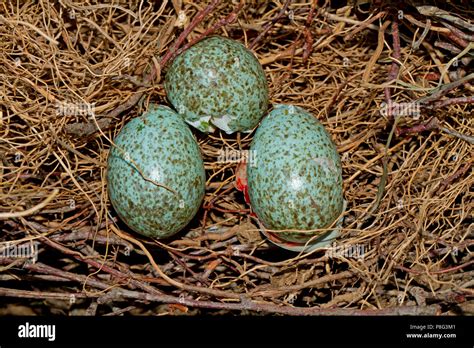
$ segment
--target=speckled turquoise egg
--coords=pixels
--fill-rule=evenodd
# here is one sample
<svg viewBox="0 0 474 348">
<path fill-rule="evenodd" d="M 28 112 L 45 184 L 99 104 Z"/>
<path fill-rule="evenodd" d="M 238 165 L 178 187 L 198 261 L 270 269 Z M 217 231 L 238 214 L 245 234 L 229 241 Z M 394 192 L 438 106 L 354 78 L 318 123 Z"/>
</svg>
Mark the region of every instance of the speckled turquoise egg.
<svg viewBox="0 0 474 348">
<path fill-rule="evenodd" d="M 112 147 L 108 158 L 107 175 L 108 191 L 111 203 L 122 220 L 134 231 L 146 236 L 165 239 L 179 231 L 190 222 L 200 207 L 205 191 L 205 171 L 199 147 L 189 127 L 180 116 L 171 109 L 164 106 L 153 106 L 149 111 L 127 123 L 123 128 L 114 141 L 116 147 Z"/>
<path fill-rule="evenodd" d="M 250 149 L 256 160 L 253 165 L 247 165 L 248 189 L 251 207 L 267 230 L 289 230 L 285 232 L 272 233 L 281 241 L 304 243 L 315 236 L 303 231 L 327 228 L 336 220 L 343 210 L 342 170 L 339 156 L 335 145 L 323 125 L 310 113 L 299 107 L 288 105 L 277 105 L 262 121 L 252 141 Z M 295 232 L 300 229 L 304 232 Z"/>
<path fill-rule="evenodd" d="M 263 69 L 256 57 L 240 42 L 226 38 L 217 36 L 207 38 L 199 42 L 178 56 L 172 63 L 166 75 L 165 82 L 165 88 L 169 101 L 188 123 L 203 132 L 211 132 L 217 127 L 229 134 L 238 131 L 250 131 L 256 126 L 267 110 L 268 104 L 268 90 L 267 83 Z"/>
</svg>

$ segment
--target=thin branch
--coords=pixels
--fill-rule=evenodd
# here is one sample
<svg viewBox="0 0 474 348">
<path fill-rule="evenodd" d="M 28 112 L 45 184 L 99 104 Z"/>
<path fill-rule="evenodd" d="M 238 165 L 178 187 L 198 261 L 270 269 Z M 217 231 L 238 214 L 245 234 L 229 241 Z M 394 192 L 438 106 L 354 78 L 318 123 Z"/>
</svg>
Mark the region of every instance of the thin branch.
<svg viewBox="0 0 474 348">
<path fill-rule="evenodd" d="M 176 56 L 178 50 L 186 38 L 197 25 L 202 22 L 207 15 L 213 11 L 218 4 L 219 4 L 220 0 L 213 0 L 210 4 L 206 6 L 206 8 L 200 11 L 193 19 L 187 28 L 183 31 L 175 42 L 165 55 L 161 60 L 160 65 L 163 67 L 171 60 Z"/>
<path fill-rule="evenodd" d="M 406 134 L 417 133 L 430 130 L 438 129 L 439 124 L 439 120 L 435 117 L 429 119 L 426 123 L 413 126 L 413 127 L 398 129 L 397 127 L 396 134 L 398 136 L 402 136 Z"/>
<path fill-rule="evenodd" d="M 468 104 L 474 104 L 474 96 L 470 96 L 466 97 L 460 97 L 447 99 L 440 101 L 435 102 L 433 105 L 434 108 L 442 107 L 451 105 Z"/>
<path fill-rule="evenodd" d="M 46 199 L 42 202 L 26 210 L 19 212 L 8 212 L 0 213 L 0 220 L 5 219 L 9 219 L 27 216 L 32 214 L 40 210 L 46 206 L 50 201 L 54 199 L 59 192 L 59 189 L 54 189 Z"/>
<path fill-rule="evenodd" d="M 359 24 L 358 26 L 344 37 L 344 40 L 347 41 L 351 40 L 356 34 L 365 29 L 375 21 L 382 17 L 386 15 L 386 11 L 381 11 L 372 17 Z"/>
<path fill-rule="evenodd" d="M 441 308 L 437 305 L 425 306 L 403 306 L 380 309 L 366 309 L 334 308 L 306 307 L 286 307 L 273 304 L 261 303 L 245 299 L 238 303 L 230 303 L 194 300 L 167 295 L 155 295 L 136 291 L 121 289 L 115 289 L 110 292 L 109 300 L 131 299 L 172 304 L 179 303 L 179 304 L 197 308 L 205 308 L 209 309 L 242 311 L 242 310 L 299 316 L 319 316 L 326 315 L 342 316 L 346 315 L 367 316 L 410 315 L 434 315 L 439 314 Z M 0 288 L 0 296 L 27 298 L 61 299 L 67 300 L 74 296 L 78 298 L 83 298 L 96 297 L 98 296 L 91 296 L 81 293 L 70 294 L 21 290 L 5 288 Z"/>
<path fill-rule="evenodd" d="M 469 136 L 447 128 L 443 126 L 439 126 L 439 129 L 445 133 L 458 138 L 465 141 L 469 142 L 472 145 L 474 145 L 474 136 Z"/>
<path fill-rule="evenodd" d="M 463 167 L 462 167 L 453 174 L 449 176 L 441 182 L 440 186 L 436 193 L 438 195 L 446 190 L 446 189 L 449 185 L 460 177 L 461 177 L 470 169 L 472 165 L 472 161 L 469 161 L 465 163 Z"/>
<path fill-rule="evenodd" d="M 457 87 L 462 85 L 471 80 L 474 79 L 474 73 L 472 73 L 460 79 L 447 84 L 445 84 L 435 88 L 432 92 L 432 93 L 428 95 L 417 100 L 416 102 L 422 104 L 426 104 L 437 100 L 441 97 L 445 95 L 450 91 Z M 425 106 L 428 107 L 430 106 Z"/>
<path fill-rule="evenodd" d="M 205 32 L 189 42 L 181 48 L 177 50 L 176 55 L 178 55 L 206 37 L 210 35 L 216 31 L 220 28 L 229 24 L 232 24 L 237 18 L 238 14 L 244 5 L 246 1 L 241 0 L 239 4 L 235 8 L 228 16 L 220 20 L 215 24 L 211 27 L 206 30 Z"/>
<path fill-rule="evenodd" d="M 401 52 L 399 32 L 399 28 L 397 19 L 394 19 L 392 23 L 392 29 L 393 51 L 393 59 L 390 71 L 388 77 L 388 82 L 394 80 L 398 77 L 399 71 L 399 63 L 398 63 L 401 59 Z M 385 87 L 384 91 L 385 95 L 386 102 L 389 106 L 391 103 L 391 91 L 389 87 Z M 393 116 L 392 112 L 390 107 L 388 110 L 388 115 L 391 120 Z"/>
<path fill-rule="evenodd" d="M 271 19 L 271 21 L 265 25 L 263 29 L 255 39 L 250 43 L 249 48 L 250 49 L 254 49 L 256 45 L 260 42 L 269 30 L 283 17 L 287 10 L 292 0 L 286 0 L 283 6 L 275 17 Z"/>
</svg>

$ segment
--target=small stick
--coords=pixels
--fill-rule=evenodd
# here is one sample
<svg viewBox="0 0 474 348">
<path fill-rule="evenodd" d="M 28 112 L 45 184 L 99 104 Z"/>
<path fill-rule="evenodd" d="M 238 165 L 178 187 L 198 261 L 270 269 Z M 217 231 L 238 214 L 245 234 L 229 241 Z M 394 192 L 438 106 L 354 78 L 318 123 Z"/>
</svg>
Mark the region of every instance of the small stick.
<svg viewBox="0 0 474 348">
<path fill-rule="evenodd" d="M 474 31 L 474 25 L 461 19 L 461 18 L 451 15 L 448 11 L 442 10 L 435 6 L 417 6 L 416 8 L 420 14 L 427 16 L 434 16 L 451 22 L 459 26 L 466 28 L 471 31 Z"/>
<path fill-rule="evenodd" d="M 448 71 L 451 66 L 452 65 L 456 66 L 457 65 L 457 61 L 466 54 L 473 48 L 474 48 L 474 42 L 470 42 L 464 50 L 449 61 L 444 67 L 441 72 L 442 77 L 448 76 L 447 75 Z M 440 80 L 438 83 L 439 87 L 441 84 L 441 77 Z M 474 74 L 469 74 L 472 75 Z"/>
<path fill-rule="evenodd" d="M 429 130 L 437 129 L 439 125 L 439 120 L 435 117 L 433 117 L 427 122 L 423 124 L 416 125 L 412 127 L 399 129 L 397 127 L 396 134 L 398 136 L 400 136 L 411 133 L 418 133 Z"/>
<path fill-rule="evenodd" d="M 462 39 L 469 41 L 474 42 L 474 35 L 470 35 L 466 34 L 457 28 L 447 23 L 442 23 L 445 27 L 451 31 L 454 35 Z"/>
<path fill-rule="evenodd" d="M 274 25 L 282 18 L 288 8 L 289 4 L 293 1 L 291 0 L 286 0 L 283 6 L 277 15 L 268 23 L 267 24 L 259 34 L 251 43 L 249 46 L 249 49 L 254 49 L 257 44 Z"/>
<path fill-rule="evenodd" d="M 129 250 L 133 250 L 134 248 L 132 244 L 124 240 L 113 235 L 107 236 L 99 233 L 95 234 L 92 229 L 84 229 L 73 231 L 66 233 L 60 233 L 50 236 L 51 239 L 58 242 L 72 242 L 90 240 L 100 244 L 119 245 L 126 247 Z M 110 221 L 109 224 L 114 222 Z"/>
<path fill-rule="evenodd" d="M 399 63 L 401 56 L 401 49 L 400 44 L 399 29 L 397 19 L 392 22 L 392 28 L 393 50 L 393 59 L 390 71 L 388 77 L 388 81 L 392 81 L 392 80 L 396 79 L 399 73 Z M 389 87 L 385 87 L 384 91 L 387 104 L 390 105 L 391 101 L 391 91 Z M 389 118 L 393 117 L 391 108 L 388 108 L 388 114 Z"/>
<path fill-rule="evenodd" d="M 428 81 L 438 81 L 441 75 L 439 73 L 433 72 L 428 72 L 430 73 L 426 73 L 423 78 Z"/>
<path fill-rule="evenodd" d="M 443 132 L 468 142 L 474 145 L 474 137 L 457 132 L 449 129 L 441 125 L 436 117 L 434 117 L 424 124 L 420 124 L 409 128 L 397 129 L 396 135 L 399 136 L 410 133 L 417 133 L 429 130 L 437 129 Z"/>
<path fill-rule="evenodd" d="M 93 122 L 88 123 L 84 122 L 77 122 L 79 123 L 68 124 L 64 126 L 65 131 L 69 134 L 77 136 L 83 136 L 87 137 L 95 133 L 98 129 L 95 123 Z M 136 95 L 134 95 L 124 104 L 119 106 L 115 109 L 102 118 L 97 120 L 97 125 L 103 130 L 108 129 L 112 124 L 112 118 L 115 117 L 130 107 L 124 105 L 130 102 L 131 104 L 133 99 L 134 99 Z M 136 101 L 137 103 L 140 98 L 138 97 Z M 141 92 L 137 92 L 138 94 Z"/>
<path fill-rule="evenodd" d="M 22 25 L 27 27 L 33 30 L 51 43 L 55 45 L 59 45 L 59 42 L 52 37 L 51 37 L 32 24 L 28 22 L 19 20 L 8 19 L 8 20 L 2 15 L 0 15 L 0 23 L 4 23 L 8 24 L 13 27 L 15 27 L 15 25 Z"/>
<path fill-rule="evenodd" d="M 326 275 L 322 277 L 300 284 L 282 287 L 281 288 L 266 290 L 252 290 L 247 294 L 251 296 L 274 297 L 281 296 L 288 293 L 301 290 L 308 288 L 313 288 L 318 286 L 324 284 L 335 281 L 354 277 L 356 275 L 351 271 L 346 271 L 338 273 Z"/>
<path fill-rule="evenodd" d="M 220 0 L 213 0 L 205 9 L 200 11 L 193 19 L 187 28 L 183 31 L 175 42 L 173 46 L 167 52 L 163 58 L 162 58 L 160 63 L 162 67 L 166 65 L 176 54 L 177 51 L 191 31 L 200 23 L 202 22 L 207 15 L 213 11 L 215 7 L 219 4 Z"/>
<path fill-rule="evenodd" d="M 305 24 L 306 27 L 309 27 L 313 21 L 314 17 L 315 10 L 317 5 L 317 1 L 315 0 L 313 0 L 311 3 L 311 5 L 310 10 L 306 19 L 306 23 Z"/>
<path fill-rule="evenodd" d="M 176 256 L 172 250 L 168 250 L 168 254 L 180 265 L 187 271 L 189 272 L 196 281 L 203 283 L 208 287 L 210 287 L 210 285 L 209 281 L 208 281 L 195 272 L 181 259 Z"/>
<path fill-rule="evenodd" d="M 438 195 L 442 192 L 454 181 L 465 174 L 471 167 L 472 165 L 472 161 L 468 161 L 470 162 L 465 163 L 465 165 L 459 169 L 453 174 L 449 176 L 441 182 L 440 186 L 436 193 L 436 195 Z"/>
<path fill-rule="evenodd" d="M 419 47 L 424 40 L 428 34 L 430 30 L 431 26 L 431 22 L 428 18 L 427 21 L 427 23 L 419 39 L 415 42 L 412 44 L 413 49 L 418 50 L 419 48 Z"/>
<path fill-rule="evenodd" d="M 392 115 L 392 111 L 390 107 L 388 110 L 388 115 L 389 119 L 393 119 L 393 124 L 384 149 L 384 155 L 382 163 L 383 169 L 375 200 L 371 208 L 365 218 L 366 219 L 372 215 L 378 208 L 382 199 L 387 180 L 388 172 L 388 153 L 394 132 L 395 132 L 399 118 L 397 115 Z M 400 61 L 401 54 L 399 30 L 397 19 L 392 22 L 393 53 L 393 60 L 390 71 L 388 76 L 388 80 L 391 81 L 397 78 L 399 71 L 398 61 Z M 387 86 L 384 90 L 386 101 L 389 106 L 391 103 L 391 90 Z"/>
<path fill-rule="evenodd" d="M 54 189 L 51 193 L 44 201 L 40 203 L 35 206 L 23 211 L 19 212 L 8 212 L 0 213 L 0 220 L 3 219 L 9 219 L 27 216 L 32 214 L 40 210 L 44 207 L 53 199 L 54 199 L 59 192 L 59 189 Z"/>
<path fill-rule="evenodd" d="M 326 103 L 325 109 L 326 115 L 329 115 L 330 113 L 333 109 L 342 91 L 347 85 L 354 76 L 353 76 L 346 79 L 340 84 L 331 98 L 327 104 Z"/>
<path fill-rule="evenodd" d="M 36 262 L 32 264 L 26 263 L 22 266 L 27 270 L 41 274 L 46 274 L 55 276 L 72 281 L 73 281 L 94 287 L 98 289 L 105 290 L 109 289 L 113 286 L 98 280 L 92 278 L 92 277 L 79 274 L 76 274 L 58 269 L 45 264 Z"/>
<path fill-rule="evenodd" d="M 351 32 L 344 37 L 344 41 L 348 41 L 352 39 L 356 34 L 365 29 L 371 24 L 378 19 L 386 15 L 386 11 L 381 11 L 374 16 L 361 23 L 360 25 Z"/>
<path fill-rule="evenodd" d="M 303 41 L 304 39 L 303 52 L 303 63 L 306 63 L 307 60 L 311 54 L 313 50 L 313 43 L 314 41 L 312 33 L 311 34 L 310 26 L 313 20 L 316 5 L 315 1 L 312 1 L 311 8 L 307 17 L 304 30 L 304 36 Z"/>
<path fill-rule="evenodd" d="M 450 105 L 466 104 L 470 104 L 474 103 L 474 96 L 471 96 L 467 97 L 463 97 L 451 98 L 440 101 L 435 102 L 432 106 L 436 108 L 438 107 L 442 107 Z"/>
<path fill-rule="evenodd" d="M 382 174 L 378 188 L 375 200 L 371 208 L 366 216 L 364 220 L 368 219 L 378 208 L 382 200 L 387 180 L 388 174 L 388 154 L 391 142 L 399 120 L 401 118 L 395 116 L 393 124 L 386 143 L 384 150 L 384 154 L 382 162 Z"/>
<path fill-rule="evenodd" d="M 2 287 L 0 290 L 0 296 L 5 297 L 25 298 L 44 299 L 55 299 L 68 301 L 72 298 L 86 298 L 97 297 L 99 296 L 94 294 L 76 293 L 65 293 L 55 292 L 35 291 L 23 290 L 7 288 Z"/>
<path fill-rule="evenodd" d="M 196 300 L 161 294 L 152 294 L 129 290 L 121 289 L 115 289 L 110 292 L 112 298 L 124 298 L 162 303 L 179 303 L 186 306 L 198 308 L 217 309 L 222 309 L 240 311 L 245 310 L 268 313 L 275 313 L 298 316 L 341 315 L 354 315 L 363 316 L 386 315 L 435 315 L 439 313 L 440 309 L 439 305 L 423 306 L 399 306 L 380 309 L 323 308 L 315 307 L 285 307 L 275 304 L 255 302 L 243 297 L 239 303 L 230 303 Z M 4 288 L 0 288 L 0 296 L 6 296 L 24 298 L 36 298 L 59 299 L 69 300 L 73 294 L 78 298 L 98 297 L 96 296 L 89 296 L 82 293 L 72 294 L 32 291 Z"/>
<path fill-rule="evenodd" d="M 350 24 L 362 24 L 363 22 L 357 20 L 351 19 L 353 18 L 342 17 L 332 13 L 327 12 L 326 10 L 322 9 L 321 14 L 330 20 L 335 21 L 337 21 Z M 379 27 L 373 24 L 369 24 L 368 26 L 367 24 L 367 28 L 377 31 L 381 30 L 380 29 Z"/>
<path fill-rule="evenodd" d="M 391 69 L 389 75 L 389 79 L 392 80 L 397 78 L 399 71 L 399 65 L 398 61 L 400 61 L 401 57 L 401 50 L 400 43 L 399 28 L 397 19 L 395 19 L 392 23 L 392 30 L 393 48 L 394 52 L 393 53 L 393 58 L 395 59 L 392 63 Z"/>
<path fill-rule="evenodd" d="M 454 45 L 446 42 L 435 41 L 434 46 L 437 47 L 445 49 L 457 55 L 458 54 L 461 52 L 461 49 Z"/>
<path fill-rule="evenodd" d="M 114 232 L 120 237 L 125 239 L 130 242 L 138 246 L 145 254 L 148 258 L 154 269 L 159 275 L 162 278 L 170 284 L 180 289 L 189 291 L 194 292 L 203 293 L 214 296 L 218 297 L 231 298 L 238 298 L 238 294 L 233 293 L 219 290 L 217 289 L 207 288 L 184 284 L 171 278 L 167 275 L 163 271 L 154 260 L 152 256 L 149 252 L 141 242 L 123 233 L 112 225 L 111 227 Z"/>
<path fill-rule="evenodd" d="M 177 51 L 176 55 L 178 55 L 187 49 L 211 34 L 220 28 L 229 24 L 231 24 L 237 19 L 238 13 L 241 10 L 245 3 L 245 1 L 241 0 L 238 6 L 226 17 L 220 20 L 215 24 L 211 27 L 206 30 L 205 32 L 189 42 Z"/>
<path fill-rule="evenodd" d="M 441 126 L 439 126 L 439 129 L 444 132 L 450 135 L 458 138 L 465 141 L 469 142 L 469 143 L 474 145 L 474 137 L 472 136 L 466 135 L 453 130 L 451 130 L 445 127 Z"/>
<path fill-rule="evenodd" d="M 442 85 L 434 89 L 434 91 L 429 95 L 421 98 L 417 100 L 418 103 L 422 103 L 423 104 L 434 101 L 438 99 L 446 94 L 451 90 L 473 79 L 474 79 L 474 73 L 472 73 L 460 79 L 444 85 Z"/>
<path fill-rule="evenodd" d="M 376 63 L 382 52 L 384 47 L 384 37 L 385 31 L 390 24 L 390 20 L 386 20 L 383 24 L 379 29 L 378 36 L 378 40 L 377 47 L 374 53 L 370 59 L 364 72 L 362 79 L 363 83 L 368 83 L 371 71 L 373 67 Z"/>
<path fill-rule="evenodd" d="M 453 33 L 451 32 L 450 32 L 446 34 L 443 34 L 455 43 L 463 48 L 467 47 L 469 44 L 467 41 L 459 37 Z"/>
<path fill-rule="evenodd" d="M 440 274 L 446 273 L 454 271 L 465 268 L 473 264 L 474 264 L 474 260 L 470 261 L 460 265 L 447 268 L 435 271 L 428 271 L 427 274 Z M 425 274 L 426 274 L 425 272 L 412 270 L 409 268 L 399 265 L 395 266 L 395 268 L 397 268 L 406 272 L 418 275 Z"/>
<path fill-rule="evenodd" d="M 404 19 L 406 19 L 410 22 L 422 28 L 427 29 L 427 28 L 431 31 L 446 33 L 448 33 L 450 29 L 439 27 L 438 27 L 431 25 L 431 20 L 427 18 L 427 22 L 426 24 L 414 18 L 412 15 L 408 14 L 404 14 Z"/>
<path fill-rule="evenodd" d="M 102 316 L 117 316 L 130 311 L 136 308 L 135 306 L 129 306 L 124 308 L 116 310 L 115 310 L 111 312 L 105 314 Z"/>
</svg>

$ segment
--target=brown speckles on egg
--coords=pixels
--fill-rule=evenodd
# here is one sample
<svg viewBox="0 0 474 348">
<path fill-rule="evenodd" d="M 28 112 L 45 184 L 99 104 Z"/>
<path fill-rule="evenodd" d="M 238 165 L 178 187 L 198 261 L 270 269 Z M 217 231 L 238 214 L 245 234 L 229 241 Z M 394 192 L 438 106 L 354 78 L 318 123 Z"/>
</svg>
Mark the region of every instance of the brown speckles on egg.
<svg viewBox="0 0 474 348">
<path fill-rule="evenodd" d="M 251 145 L 251 151 L 255 151 L 258 161 L 257 166 L 248 166 L 247 171 L 250 201 L 253 209 L 268 229 L 277 230 L 310 230 L 328 227 L 335 221 L 342 211 L 343 207 L 342 180 L 342 171 L 339 156 L 330 136 L 320 122 L 309 113 L 298 107 L 279 104 L 262 122 L 257 131 Z M 310 238 L 312 234 L 290 232 L 277 235 L 289 241 L 304 242 Z"/>
<path fill-rule="evenodd" d="M 179 115 L 169 108 L 162 106 L 154 107 L 147 113 L 127 123 L 114 141 L 116 145 L 121 151 L 114 147 L 109 154 L 107 172 L 108 191 L 111 202 L 121 219 L 133 230 L 144 235 L 159 238 L 168 237 L 182 229 L 193 218 L 200 206 L 205 192 L 205 171 L 199 148 L 189 128 Z M 176 191 L 172 192 L 165 188 L 158 186 L 146 179 L 151 179 Z M 135 163 L 139 168 L 145 178 L 136 170 Z M 127 162 L 127 156 L 134 161 Z"/>
<path fill-rule="evenodd" d="M 226 121 L 222 125 L 222 120 L 213 125 L 229 133 L 240 131 L 249 131 L 255 127 L 267 110 L 268 104 L 268 90 L 267 83 L 263 69 L 253 54 L 240 42 L 222 37 L 215 36 L 204 39 L 175 58 L 168 71 L 165 78 L 165 88 L 170 101 L 187 122 L 204 132 L 209 131 L 208 124 L 203 117 L 211 117 L 210 123 L 226 115 L 232 116 L 230 120 Z"/>
</svg>

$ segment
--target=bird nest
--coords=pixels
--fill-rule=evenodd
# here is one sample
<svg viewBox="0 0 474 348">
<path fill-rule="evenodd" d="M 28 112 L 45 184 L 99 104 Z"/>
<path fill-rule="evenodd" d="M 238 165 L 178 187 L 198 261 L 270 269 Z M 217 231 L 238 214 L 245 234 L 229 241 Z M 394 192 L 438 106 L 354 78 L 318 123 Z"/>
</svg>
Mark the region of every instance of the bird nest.
<svg viewBox="0 0 474 348">
<path fill-rule="evenodd" d="M 348 3 L 321 1 L 235 1 L 91 2 L 65 0 L 58 2 L 29 1 L 2 4 L 0 11 L 0 71 L 2 80 L 0 114 L 0 225 L 1 313 L 22 314 L 153 315 L 215 313 L 271 313 L 303 315 L 359 314 L 457 314 L 473 312 L 473 182 L 472 67 L 474 32 L 468 0 L 436 6 L 409 1 L 390 4 L 383 1 Z M 302 106 L 322 122 L 332 136 L 341 157 L 346 208 L 340 236 L 326 247 L 298 254 L 271 245 L 261 233 L 241 192 L 235 188 L 235 173 L 254 133 L 228 135 L 218 131 L 208 135 L 194 131 L 202 152 L 207 174 L 206 195 L 197 216 L 183 231 L 166 241 L 138 236 L 119 220 L 107 197 L 106 162 L 112 141 L 127 122 L 141 114 L 153 103 L 169 105 L 162 85 L 168 62 L 200 39 L 215 34 L 230 37 L 247 45 L 261 61 L 268 80 L 271 104 L 281 103 Z"/>
</svg>

